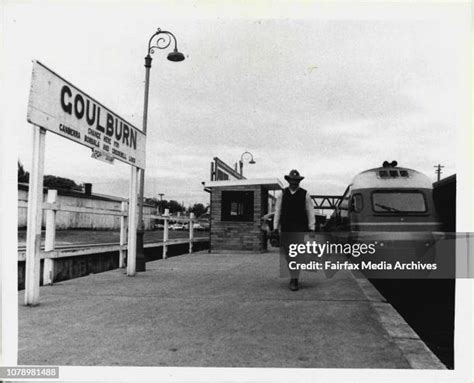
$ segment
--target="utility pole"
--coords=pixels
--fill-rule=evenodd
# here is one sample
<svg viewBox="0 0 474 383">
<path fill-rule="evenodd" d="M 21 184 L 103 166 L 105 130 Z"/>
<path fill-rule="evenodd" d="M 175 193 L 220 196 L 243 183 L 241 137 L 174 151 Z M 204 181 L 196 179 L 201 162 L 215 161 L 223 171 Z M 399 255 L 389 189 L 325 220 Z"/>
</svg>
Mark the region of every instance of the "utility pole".
<svg viewBox="0 0 474 383">
<path fill-rule="evenodd" d="M 435 165 L 434 168 L 436 168 L 435 173 L 437 173 L 437 181 L 440 181 L 441 178 L 442 168 L 444 168 L 444 166 L 442 166 L 439 164 L 437 165 Z"/>
</svg>

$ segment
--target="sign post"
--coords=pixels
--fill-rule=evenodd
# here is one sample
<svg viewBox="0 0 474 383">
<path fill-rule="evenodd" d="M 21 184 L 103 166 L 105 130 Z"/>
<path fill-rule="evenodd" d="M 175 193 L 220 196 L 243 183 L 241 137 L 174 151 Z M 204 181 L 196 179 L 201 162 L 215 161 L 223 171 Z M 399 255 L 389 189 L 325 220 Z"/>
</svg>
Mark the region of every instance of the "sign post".
<svg viewBox="0 0 474 383">
<path fill-rule="evenodd" d="M 25 282 L 25 305 L 36 306 L 39 302 L 40 268 L 41 223 L 42 219 L 43 186 L 44 156 L 46 131 L 41 127 L 33 125 L 33 144 L 32 167 L 29 180 L 28 203 L 26 249 Z"/>
<path fill-rule="evenodd" d="M 138 179 L 137 181 L 138 173 L 137 168 L 132 166 L 131 169 L 131 173 L 130 192 L 128 220 L 129 225 L 128 236 L 127 268 L 127 276 L 135 276 L 136 272 L 136 253 L 137 231 L 137 201 L 138 203 L 137 193 Z"/>
<path fill-rule="evenodd" d="M 92 149 L 92 157 L 110 163 L 116 159 L 131 165 L 130 203 L 129 208 L 128 259 L 127 275 L 135 275 L 136 262 L 137 194 L 137 170 L 145 168 L 146 135 L 124 119 L 38 61 L 33 61 L 33 68 L 27 115 L 27 119 L 33 126 L 33 150 L 32 167 L 29 183 L 25 281 L 25 305 L 37 305 L 39 301 L 40 269 L 41 250 L 40 246 L 43 196 L 43 180 L 45 137 L 47 130 Z M 51 247 L 49 238 L 47 248 Z"/>
</svg>

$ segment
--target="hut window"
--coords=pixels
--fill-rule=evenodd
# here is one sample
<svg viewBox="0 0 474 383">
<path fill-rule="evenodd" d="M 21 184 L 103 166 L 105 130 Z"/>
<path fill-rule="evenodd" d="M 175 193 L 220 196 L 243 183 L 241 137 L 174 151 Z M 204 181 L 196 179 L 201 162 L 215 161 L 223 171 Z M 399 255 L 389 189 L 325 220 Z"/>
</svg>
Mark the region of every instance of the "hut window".
<svg viewBox="0 0 474 383">
<path fill-rule="evenodd" d="M 253 191 L 222 191 L 221 220 L 224 221 L 253 221 L 254 203 L 254 195 Z"/>
</svg>

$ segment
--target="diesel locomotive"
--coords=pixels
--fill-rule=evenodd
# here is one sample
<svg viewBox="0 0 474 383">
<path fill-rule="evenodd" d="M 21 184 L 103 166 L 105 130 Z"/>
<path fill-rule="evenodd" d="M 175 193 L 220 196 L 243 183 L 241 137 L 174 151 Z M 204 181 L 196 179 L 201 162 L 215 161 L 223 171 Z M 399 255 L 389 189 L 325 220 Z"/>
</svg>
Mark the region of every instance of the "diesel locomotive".
<svg viewBox="0 0 474 383">
<path fill-rule="evenodd" d="M 364 171 L 356 175 L 346 189 L 329 220 L 324 227 L 324 231 L 331 232 L 334 239 L 346 242 L 376 242 L 378 250 L 386 254 L 391 253 L 399 259 L 406 258 L 412 260 L 421 258 L 437 240 L 443 237 L 442 226 L 435 209 L 433 198 L 433 186 L 429 178 L 421 172 L 409 168 L 399 167 L 396 161 L 389 162 L 385 161 L 382 166 Z"/>
<path fill-rule="evenodd" d="M 325 231 L 342 232 L 437 232 L 441 230 L 441 224 L 435 210 L 432 193 L 433 189 L 432 183 L 428 177 L 422 173 L 412 169 L 397 166 L 397 161 L 385 161 L 381 167 L 366 170 L 356 175 L 345 191 L 332 215 L 325 226 Z"/>
</svg>

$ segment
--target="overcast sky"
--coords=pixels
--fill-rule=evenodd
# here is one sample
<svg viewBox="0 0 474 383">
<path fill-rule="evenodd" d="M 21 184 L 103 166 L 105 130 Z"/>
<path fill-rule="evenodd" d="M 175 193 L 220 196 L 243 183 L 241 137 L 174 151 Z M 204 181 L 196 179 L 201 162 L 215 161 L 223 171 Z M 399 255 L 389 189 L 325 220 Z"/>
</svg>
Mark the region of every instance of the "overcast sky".
<svg viewBox="0 0 474 383">
<path fill-rule="evenodd" d="M 376 6 L 314 5 L 242 5 L 236 2 L 225 2 L 226 7 L 212 8 L 203 3 L 161 2 L 133 4 L 121 1 L 118 6 L 111 3 L 72 5 L 44 1 L 41 6 L 7 1 L 3 8 L 4 85 L 7 95 L 3 129 L 11 139 L 3 142 L 13 151 L 16 138 L 16 154 L 29 171 L 31 167 L 32 128 L 25 120 L 33 58 L 40 61 L 140 128 L 143 108 L 144 64 L 148 40 L 158 27 L 173 32 L 187 60 L 178 64 L 166 60 L 167 51 L 155 51 L 151 70 L 149 119 L 147 145 L 146 196 L 155 196 L 162 191 L 167 199 L 176 199 L 185 203 L 208 202 L 208 195 L 202 189 L 201 181 L 209 181 L 209 164 L 215 155 L 232 165 L 246 149 L 254 154 L 256 165 L 244 165 L 244 174 L 249 178 L 270 177 L 281 178 L 295 167 L 307 178 L 301 184 L 313 194 L 341 194 L 356 172 L 381 165 L 384 160 L 397 160 L 400 165 L 420 170 L 435 180 L 434 165 L 441 163 L 447 176 L 456 172 L 456 134 L 466 132 L 461 119 L 466 100 L 466 85 L 468 81 L 469 5 L 440 4 L 427 6 L 380 4 Z M 71 178 L 78 182 L 93 182 L 95 192 L 127 196 L 130 167 L 117 161 L 112 166 L 90 158 L 90 149 L 49 133 L 47 137 L 45 173 Z"/>
</svg>

